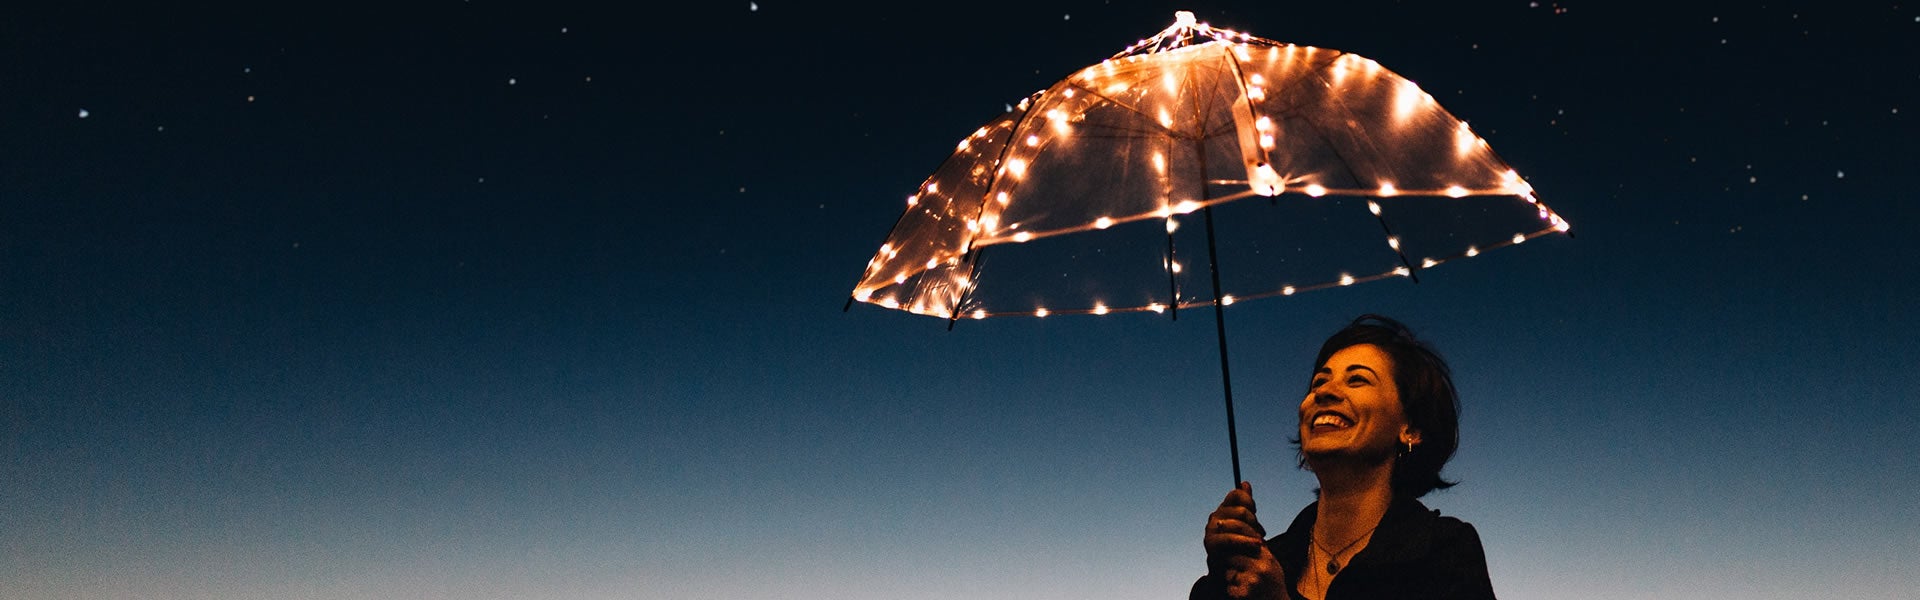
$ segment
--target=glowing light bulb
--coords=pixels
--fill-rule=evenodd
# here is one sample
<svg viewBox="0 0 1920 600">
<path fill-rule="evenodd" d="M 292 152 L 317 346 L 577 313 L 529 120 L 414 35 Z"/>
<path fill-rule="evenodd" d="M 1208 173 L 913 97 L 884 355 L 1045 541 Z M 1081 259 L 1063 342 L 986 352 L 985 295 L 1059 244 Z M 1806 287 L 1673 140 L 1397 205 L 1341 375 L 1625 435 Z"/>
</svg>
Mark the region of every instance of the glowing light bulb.
<svg viewBox="0 0 1920 600">
<path fill-rule="evenodd" d="M 1290 296 L 1296 292 L 1296 288 L 1293 286 L 1284 286 L 1281 291 L 1283 295 Z"/>
<path fill-rule="evenodd" d="M 1431 258 L 1425 258 L 1422 262 L 1422 268 L 1430 268 L 1435 266 L 1439 263 Z"/>
<path fill-rule="evenodd" d="M 1164 175 L 1166 172 L 1166 157 L 1161 153 L 1157 151 L 1152 155 L 1152 161 L 1155 168 L 1159 173 Z"/>
<path fill-rule="evenodd" d="M 1457 185 L 1453 185 L 1446 188 L 1446 193 L 1449 197 L 1460 198 L 1468 195 L 1468 190 L 1461 186 Z"/>
<path fill-rule="evenodd" d="M 1044 318 L 1050 314 L 1049 310 L 1043 307 L 1035 310 L 1034 313 L 1036 317 Z"/>
<path fill-rule="evenodd" d="M 1404 120 L 1412 115 L 1414 110 L 1418 107 L 1422 98 L 1425 94 L 1415 85 L 1411 82 L 1404 82 L 1395 93 L 1395 117 L 1399 120 Z M 1371 70 L 1378 67 L 1377 63 L 1369 62 L 1369 69 Z"/>
<path fill-rule="evenodd" d="M 1307 194 L 1312 197 L 1319 197 L 1324 196 L 1327 192 L 1326 188 L 1318 184 L 1309 184 L 1305 189 Z"/>
<path fill-rule="evenodd" d="M 1338 283 L 1343 286 L 1347 286 L 1351 285 L 1355 282 L 1355 278 L 1349 274 L 1342 273 Z"/>
<path fill-rule="evenodd" d="M 1202 205 L 1198 202 L 1190 200 L 1186 200 L 1178 203 L 1175 207 L 1176 212 L 1183 214 L 1188 214 L 1199 209 Z"/>
<path fill-rule="evenodd" d="M 1028 164 L 1025 159 L 1011 159 L 1008 163 L 1008 169 L 1017 177 L 1023 177 L 1027 169 Z"/>
<path fill-rule="evenodd" d="M 1411 272 L 1409 268 L 1403 267 L 1396 267 L 1393 272 L 1397 275 L 1404 276 L 1410 276 Z"/>
<path fill-rule="evenodd" d="M 1388 242 L 1389 246 L 1393 249 L 1398 250 L 1400 249 L 1400 239 L 1396 236 L 1388 236 Z"/>
<path fill-rule="evenodd" d="M 1569 223 L 1555 215 L 1552 220 L 1554 229 L 1561 232 L 1566 232 L 1570 230 L 1570 223 Z"/>
<path fill-rule="evenodd" d="M 895 284 L 902 284 L 906 281 L 907 277 L 905 274 L 897 274 L 894 279 Z"/>
<path fill-rule="evenodd" d="M 1098 315 L 1105 315 L 1109 313 L 1109 308 L 1102 303 L 1096 303 L 1093 309 L 1093 314 Z"/>
<path fill-rule="evenodd" d="M 976 320 L 983 319 L 987 317 L 987 312 L 981 309 L 975 309 L 971 314 L 972 318 Z"/>
<path fill-rule="evenodd" d="M 898 301 L 895 298 L 889 297 L 881 300 L 879 304 L 889 309 L 897 309 L 900 305 Z"/>
<path fill-rule="evenodd" d="M 1256 130 L 1263 132 L 1271 130 L 1273 126 L 1272 120 L 1267 116 L 1262 116 L 1256 121 L 1255 126 Z"/>
<path fill-rule="evenodd" d="M 1170 114 L 1163 108 L 1159 110 L 1158 115 L 1159 123 L 1165 128 L 1171 129 L 1173 126 L 1173 122 Z"/>
<path fill-rule="evenodd" d="M 1379 186 L 1378 194 L 1382 196 L 1395 196 L 1398 192 L 1397 188 L 1390 182 L 1384 182 Z"/>
<path fill-rule="evenodd" d="M 1235 296 L 1229 295 L 1224 295 L 1221 299 L 1221 303 L 1223 306 L 1228 305 L 1232 305 L 1236 300 Z"/>
<path fill-rule="evenodd" d="M 1262 134 L 1259 140 L 1259 144 L 1262 149 L 1271 150 L 1275 148 L 1275 139 L 1273 135 L 1269 134 Z"/>
<path fill-rule="evenodd" d="M 1183 269 L 1182 264 L 1174 261 L 1171 265 L 1171 272 L 1176 274 L 1181 273 Z"/>
<path fill-rule="evenodd" d="M 864 302 L 870 299 L 872 295 L 872 290 L 868 289 L 860 289 L 855 292 L 854 296 L 856 300 Z"/>
<path fill-rule="evenodd" d="M 1179 227 L 1178 222 L 1171 218 L 1166 219 L 1166 230 L 1168 234 L 1173 234 Z"/>
<path fill-rule="evenodd" d="M 1112 226 L 1114 222 L 1111 218 L 1105 217 L 1099 217 L 1094 223 L 1094 227 L 1097 229 L 1106 229 Z"/>
<path fill-rule="evenodd" d="M 1476 257 L 1479 253 L 1477 247 L 1473 246 L 1469 246 L 1465 252 L 1465 256 L 1470 257 Z"/>
<path fill-rule="evenodd" d="M 1516 233 L 1512 239 L 1512 244 L 1519 244 L 1524 243 L 1527 239 L 1525 235 L 1521 233 Z"/>
<path fill-rule="evenodd" d="M 1265 80 L 1264 76 L 1258 73 L 1253 73 L 1249 75 L 1248 81 L 1254 85 L 1265 85 Z"/>
<path fill-rule="evenodd" d="M 1157 313 L 1164 313 L 1166 309 L 1164 305 L 1157 303 L 1152 303 L 1147 306 L 1150 311 Z"/>
<path fill-rule="evenodd" d="M 1002 205 L 1006 205 L 1010 203 L 1010 196 L 1008 192 L 1003 191 L 997 193 L 996 200 Z"/>
<path fill-rule="evenodd" d="M 1256 86 L 1249 86 L 1247 90 L 1247 96 L 1249 100 L 1258 101 L 1263 101 L 1266 97 L 1264 91 L 1264 86 L 1254 85 Z"/>
<path fill-rule="evenodd" d="M 957 146 L 957 151 L 964 151 L 968 149 L 970 145 L 969 139 L 962 139 Z"/>
<path fill-rule="evenodd" d="M 1371 214 L 1378 216 L 1381 214 L 1381 209 L 1380 205 L 1372 201 L 1368 201 L 1368 208 Z"/>
<path fill-rule="evenodd" d="M 1276 171 L 1269 165 L 1262 163 L 1256 167 L 1253 176 L 1252 187 L 1255 193 L 1269 197 L 1279 195 L 1281 186 L 1280 178 Z"/>
<path fill-rule="evenodd" d="M 1025 139 L 1027 146 L 1034 147 L 1038 146 L 1040 141 L 1037 135 L 1030 135 Z"/>
<path fill-rule="evenodd" d="M 1011 238 L 1016 242 L 1024 243 L 1033 239 L 1033 235 L 1028 232 L 1018 232 Z"/>
<path fill-rule="evenodd" d="M 939 265 L 939 261 L 936 259 L 930 259 L 926 264 L 926 268 L 929 269 L 937 268 Z"/>
<path fill-rule="evenodd" d="M 1193 27 L 1196 23 L 1195 14 L 1190 11 L 1176 11 L 1175 16 L 1176 21 L 1174 25 L 1182 27 Z"/>
</svg>

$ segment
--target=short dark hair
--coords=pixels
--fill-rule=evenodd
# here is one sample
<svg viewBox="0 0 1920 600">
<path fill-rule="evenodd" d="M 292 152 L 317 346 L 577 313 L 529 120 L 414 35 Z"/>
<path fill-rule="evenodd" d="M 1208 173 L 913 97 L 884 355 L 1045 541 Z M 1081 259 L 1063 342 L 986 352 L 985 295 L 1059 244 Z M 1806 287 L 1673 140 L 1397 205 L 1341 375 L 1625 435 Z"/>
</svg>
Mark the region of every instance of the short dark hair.
<svg viewBox="0 0 1920 600">
<path fill-rule="evenodd" d="M 1317 370 L 1336 352 L 1352 346 L 1371 344 L 1385 352 L 1393 363 L 1393 377 L 1409 426 L 1420 432 L 1421 442 L 1410 452 L 1399 455 L 1395 462 L 1391 484 L 1395 496 L 1417 498 L 1437 489 L 1449 488 L 1458 483 L 1441 478 L 1440 472 L 1458 448 L 1459 401 L 1447 363 L 1429 344 L 1416 338 L 1407 326 L 1391 318 L 1365 313 L 1326 340 L 1310 368 Z"/>
</svg>

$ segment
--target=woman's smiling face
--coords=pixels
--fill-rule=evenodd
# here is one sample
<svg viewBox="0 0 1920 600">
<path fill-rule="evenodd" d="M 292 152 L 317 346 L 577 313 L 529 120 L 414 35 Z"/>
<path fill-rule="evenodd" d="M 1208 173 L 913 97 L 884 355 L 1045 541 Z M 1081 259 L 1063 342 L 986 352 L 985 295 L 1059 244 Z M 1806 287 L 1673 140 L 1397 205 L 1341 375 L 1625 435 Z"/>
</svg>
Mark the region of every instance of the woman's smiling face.
<svg viewBox="0 0 1920 600">
<path fill-rule="evenodd" d="M 1409 441 L 1418 443 L 1418 433 L 1409 427 L 1394 378 L 1391 358 L 1380 347 L 1370 344 L 1362 344 L 1340 349 L 1315 371 L 1309 392 L 1299 407 L 1301 451 L 1309 457 L 1349 456 L 1353 457 L 1390 458 Z"/>
</svg>

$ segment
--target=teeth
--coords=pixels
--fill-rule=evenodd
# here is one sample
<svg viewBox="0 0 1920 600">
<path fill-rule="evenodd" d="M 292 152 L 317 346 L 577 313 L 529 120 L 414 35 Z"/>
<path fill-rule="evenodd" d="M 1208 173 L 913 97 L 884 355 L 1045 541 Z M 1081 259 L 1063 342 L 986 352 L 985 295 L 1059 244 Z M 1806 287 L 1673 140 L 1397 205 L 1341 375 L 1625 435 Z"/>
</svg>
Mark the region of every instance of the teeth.
<svg viewBox="0 0 1920 600">
<path fill-rule="evenodd" d="M 1338 415 L 1329 413 L 1317 416 L 1312 423 L 1313 426 L 1327 425 L 1340 426 L 1345 426 L 1349 424 L 1346 419 Z"/>
</svg>

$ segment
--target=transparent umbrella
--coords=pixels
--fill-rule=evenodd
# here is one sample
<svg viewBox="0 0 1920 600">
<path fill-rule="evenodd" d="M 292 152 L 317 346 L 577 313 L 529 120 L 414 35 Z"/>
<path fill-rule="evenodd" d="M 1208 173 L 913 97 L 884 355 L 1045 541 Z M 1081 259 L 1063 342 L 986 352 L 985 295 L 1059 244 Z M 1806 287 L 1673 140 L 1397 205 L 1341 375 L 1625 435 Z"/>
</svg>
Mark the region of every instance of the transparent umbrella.
<svg viewBox="0 0 1920 600">
<path fill-rule="evenodd" d="M 958 142 L 955 152 L 906 200 L 906 209 L 869 263 L 848 299 L 948 320 L 996 317 L 1153 312 L 1176 318 L 1182 309 L 1212 306 L 1218 334 L 1235 480 L 1240 481 L 1223 308 L 1239 302 L 1384 279 L 1410 278 L 1441 264 L 1569 230 L 1571 225 L 1538 199 L 1534 191 L 1481 137 L 1412 82 L 1355 53 L 1280 43 L 1196 22 L 1191 13 L 1179 12 L 1172 26 L 1027 98 Z M 1188 268 L 1200 248 L 1206 251 L 1207 269 Z M 1183 220 L 1198 218 L 1203 227 L 1183 227 Z"/>
</svg>

